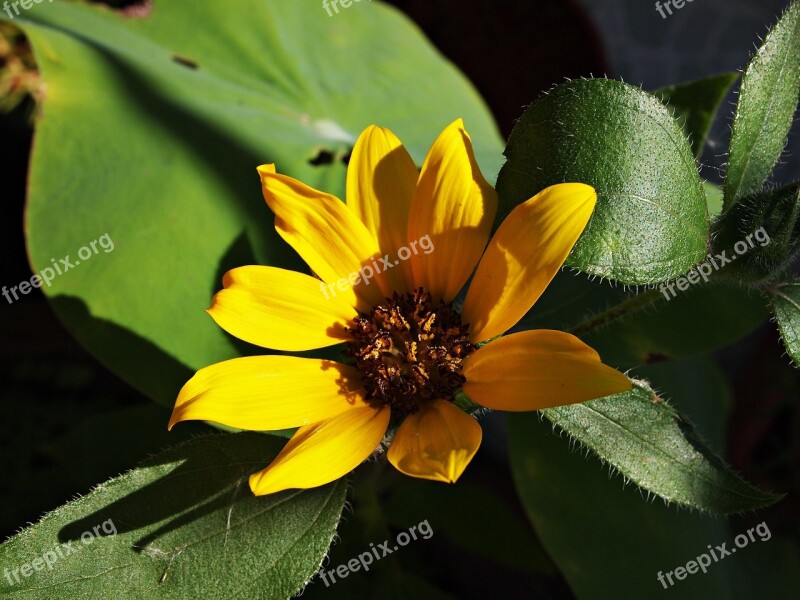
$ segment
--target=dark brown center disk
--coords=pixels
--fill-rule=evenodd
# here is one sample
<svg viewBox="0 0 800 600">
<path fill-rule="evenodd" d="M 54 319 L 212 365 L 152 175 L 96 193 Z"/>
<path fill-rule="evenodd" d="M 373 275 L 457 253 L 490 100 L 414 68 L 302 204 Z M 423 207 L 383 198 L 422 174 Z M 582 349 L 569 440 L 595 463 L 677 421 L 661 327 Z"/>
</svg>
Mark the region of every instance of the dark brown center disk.
<svg viewBox="0 0 800 600">
<path fill-rule="evenodd" d="M 355 359 L 355 366 L 361 373 L 369 402 L 382 406 L 390 406 L 394 417 L 400 418 L 418 411 L 424 403 L 436 399 L 453 400 L 455 392 L 464 384 L 465 378 L 461 373 L 463 360 L 478 348 L 468 339 L 468 324 L 462 324 L 460 314 L 448 303 L 441 302 L 434 308 L 429 293 L 421 287 L 401 296 L 395 294 L 383 304 L 374 307 L 369 315 L 355 317 L 353 327 L 348 329 L 354 340 L 348 344 L 346 354 Z"/>
</svg>

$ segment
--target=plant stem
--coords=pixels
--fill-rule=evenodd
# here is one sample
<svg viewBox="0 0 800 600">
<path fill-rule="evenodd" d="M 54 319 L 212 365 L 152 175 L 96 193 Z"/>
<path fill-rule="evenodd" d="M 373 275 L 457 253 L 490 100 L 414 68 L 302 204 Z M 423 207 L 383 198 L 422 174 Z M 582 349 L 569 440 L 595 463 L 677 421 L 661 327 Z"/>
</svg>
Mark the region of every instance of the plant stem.
<svg viewBox="0 0 800 600">
<path fill-rule="evenodd" d="M 660 300 L 664 300 L 664 295 L 655 288 L 629 298 L 615 305 L 604 311 L 595 314 L 572 328 L 568 331 L 577 337 L 581 337 L 599 328 L 610 324 L 628 315 L 654 303 Z"/>
</svg>

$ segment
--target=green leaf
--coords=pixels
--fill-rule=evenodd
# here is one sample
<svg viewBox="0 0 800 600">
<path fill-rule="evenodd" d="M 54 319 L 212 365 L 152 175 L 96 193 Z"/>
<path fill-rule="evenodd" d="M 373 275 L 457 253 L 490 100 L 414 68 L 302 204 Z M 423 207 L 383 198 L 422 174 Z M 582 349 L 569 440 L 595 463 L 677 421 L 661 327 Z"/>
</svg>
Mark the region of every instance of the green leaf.
<svg viewBox="0 0 800 600">
<path fill-rule="evenodd" d="M 572 81 L 558 86 L 530 106 L 514 129 L 505 152 L 508 159 L 497 180 L 502 215 L 546 187 L 561 182 L 583 182 L 594 186 L 598 193 L 598 205 L 592 218 L 566 263 L 585 272 L 633 285 L 658 283 L 687 271 L 705 256 L 708 233 L 706 199 L 691 150 L 683 133 L 664 105 L 640 89 L 615 81 L 599 79 Z"/>
<path fill-rule="evenodd" d="M 726 433 L 728 422 L 727 416 L 732 402 L 730 386 L 723 371 L 709 355 L 702 355 L 655 363 L 638 368 L 635 372 L 637 376 L 646 379 L 652 389 L 661 390 L 668 395 L 668 399 L 677 410 L 691 420 L 714 453 L 724 457 L 726 450 Z"/>
<path fill-rule="evenodd" d="M 147 18 L 126 18 L 103 7 L 64 3 L 35 5 L 15 20 L 31 40 L 47 91 L 32 157 L 27 216 L 29 256 L 36 272 L 67 256 L 74 261 L 79 250 L 107 233 L 115 248 L 110 252 L 100 251 L 55 279 L 44 290 L 71 333 L 107 366 L 148 395 L 168 405 L 194 369 L 255 350 L 230 338 L 204 312 L 227 269 L 246 264 L 267 264 L 286 268 L 307 269 L 274 231 L 272 214 L 265 205 L 255 167 L 274 161 L 278 170 L 324 190 L 341 194 L 346 168 L 343 161 L 361 130 L 373 122 L 393 129 L 419 164 L 434 139 L 449 122 L 463 116 L 486 177 L 493 180 L 502 159 L 502 143 L 491 116 L 471 84 L 446 61 L 402 14 L 381 3 L 362 2 L 333 19 L 317 3 L 241 0 L 235 9 L 217 0 L 160 0 Z"/>
<path fill-rule="evenodd" d="M 766 181 L 784 149 L 796 110 L 800 93 L 800 4 L 794 1 L 770 32 L 744 72 L 733 127 L 725 185 L 725 209 L 729 208 L 741 198 L 758 190 Z"/>
<path fill-rule="evenodd" d="M 665 287 L 658 302 L 644 309 L 619 319 L 582 337 L 584 341 L 600 353 L 604 361 L 619 368 L 629 368 L 660 360 L 709 352 L 734 342 L 743 337 L 769 318 L 769 311 L 761 293 L 737 286 L 713 284 L 704 286 L 702 282 L 682 292 L 673 286 L 674 298 Z M 664 296 L 670 296 L 667 302 Z"/>
<path fill-rule="evenodd" d="M 706 511 L 725 514 L 739 512 L 765 506 L 778 501 L 781 496 L 762 491 L 743 481 L 719 458 L 710 451 L 691 425 L 670 405 L 662 399 L 644 382 L 636 382 L 633 391 L 584 403 L 542 410 L 543 414 L 575 440 L 587 446 L 598 456 L 632 482 L 670 502 Z"/>
<path fill-rule="evenodd" d="M 690 139 L 695 157 L 700 157 L 719 108 L 732 86 L 739 78 L 739 73 L 727 73 L 707 78 L 657 89 L 653 93 L 672 110 L 674 116 L 679 122 L 686 136 Z"/>
<path fill-rule="evenodd" d="M 720 274 L 725 277 L 740 281 L 757 284 L 773 281 L 786 273 L 791 267 L 800 250 L 800 184 L 794 183 L 780 188 L 754 193 L 743 198 L 727 211 L 715 225 L 714 253 L 724 251 L 732 260 Z"/>
<path fill-rule="evenodd" d="M 556 277 L 529 313 L 511 331 L 534 329 L 554 329 L 573 332 L 598 351 L 606 363 L 625 369 L 659 360 L 708 352 L 736 341 L 769 318 L 769 311 L 761 294 L 754 290 L 723 284 L 695 285 L 682 292 L 673 285 L 674 299 L 667 288 L 643 291 L 638 294 L 621 286 L 610 286 L 607 282 L 591 281 L 584 275 L 562 271 Z"/>
<path fill-rule="evenodd" d="M 280 440 L 263 434 L 245 433 L 204 436 L 160 454 L 134 470 L 98 486 L 93 492 L 60 508 L 0 546 L 0 563 L 11 571 L 10 579 L 0 577 L 0 594 L 29 598 L 196 598 L 203 597 L 252 598 L 256 588 L 258 598 L 284 599 L 300 591 L 318 568 L 332 540 L 345 502 L 346 484 L 343 480 L 314 490 L 293 490 L 265 497 L 254 497 L 248 487 L 247 476 L 266 465 L 280 450 Z M 42 568 L 26 575 L 20 570 L 18 583 L 12 571 L 50 552 L 52 569 Z M 100 538 L 92 533 L 97 526 Z M 54 550 L 60 547 L 63 557 Z"/>
<path fill-rule="evenodd" d="M 416 522 L 422 514 L 427 518 L 438 536 L 444 536 L 450 543 L 471 554 L 521 571 L 549 575 L 555 571 L 551 562 L 515 504 L 509 501 L 495 489 L 462 482 L 457 486 L 441 487 L 426 481 L 407 478 L 393 486 L 385 503 L 385 510 L 390 523 L 397 529 L 403 529 Z M 482 516 L 491 515 L 491 518 L 479 518 Z"/>
<path fill-rule="evenodd" d="M 562 269 L 547 287 L 542 295 L 525 317 L 513 327 L 512 332 L 533 329 L 555 329 L 567 332 L 589 319 L 595 314 L 610 310 L 636 295 L 633 292 L 620 286 L 613 286 L 606 282 L 589 279 L 586 275 Z"/>
<path fill-rule="evenodd" d="M 681 587 L 665 591 L 657 579 L 657 572 L 672 570 L 705 549 L 706 544 L 726 541 L 725 522 L 704 515 L 671 509 L 658 500 L 648 502 L 634 486 L 625 487 L 619 478 L 611 477 L 597 459 L 576 451 L 533 414 L 509 415 L 509 447 L 513 474 L 521 500 L 538 535 L 580 600 L 658 597 L 701 598 L 700 591 L 708 592 L 705 598 L 726 598 L 728 566 L 723 563 L 703 576 L 698 575 L 685 581 Z"/>
<path fill-rule="evenodd" d="M 795 280 L 772 287 L 768 289 L 772 306 L 781 336 L 787 352 L 796 366 L 800 366 L 800 281 Z"/>
<path fill-rule="evenodd" d="M 730 600 L 756 597 L 774 599 L 795 597 L 797 588 L 797 551 L 782 554 L 780 560 L 768 561 L 776 553 L 775 543 L 784 550 L 789 540 L 757 541 L 733 555 L 712 564 L 705 573 L 699 572 L 680 581 L 673 576 L 674 585 L 665 589 L 657 578 L 708 551 L 708 545 L 726 544 L 730 549 L 734 536 L 744 531 L 736 526 L 729 531 L 724 520 L 695 512 L 677 511 L 658 500 L 648 500 L 633 486 L 625 487 L 619 478 L 610 476 L 597 459 L 575 450 L 533 414 L 509 415 L 509 439 L 512 471 L 522 502 L 537 533 L 579 600 L 617 600 L 621 598 L 663 598 L 667 600 Z M 778 591 L 785 581 L 787 589 Z"/>
<path fill-rule="evenodd" d="M 353 511 L 339 525 L 336 542 L 332 547 L 325 562 L 326 578 L 317 575 L 302 593 L 302 599 L 371 600 L 406 600 L 411 597 L 420 600 L 455 600 L 453 595 L 438 586 L 449 582 L 440 578 L 443 561 L 432 565 L 425 557 L 439 552 L 431 547 L 440 539 L 439 517 L 426 506 L 422 511 L 409 510 L 406 514 L 408 520 L 396 523 L 396 527 L 390 528 L 384 512 L 387 503 L 386 494 L 394 495 L 411 478 L 397 474 L 401 482 L 399 487 L 385 481 L 379 483 L 376 476 L 388 463 L 375 464 L 358 469 L 352 478 L 349 499 Z M 395 546 L 396 536 L 414 526 L 421 525 L 424 520 L 428 527 L 407 547 L 400 547 L 390 555 L 356 570 L 349 570 L 344 578 L 334 572 L 339 565 L 346 565 L 360 555 L 388 540 L 390 550 Z"/>
<path fill-rule="evenodd" d="M 736 558 L 746 558 L 746 561 L 740 561 L 741 567 L 731 565 L 733 573 L 735 596 L 744 600 L 753 598 L 783 600 L 787 598 L 800 597 L 800 551 L 795 537 L 786 535 L 774 535 L 768 542 L 747 546 L 747 552 L 743 552 Z M 734 533 L 745 533 L 742 528 Z"/>
</svg>

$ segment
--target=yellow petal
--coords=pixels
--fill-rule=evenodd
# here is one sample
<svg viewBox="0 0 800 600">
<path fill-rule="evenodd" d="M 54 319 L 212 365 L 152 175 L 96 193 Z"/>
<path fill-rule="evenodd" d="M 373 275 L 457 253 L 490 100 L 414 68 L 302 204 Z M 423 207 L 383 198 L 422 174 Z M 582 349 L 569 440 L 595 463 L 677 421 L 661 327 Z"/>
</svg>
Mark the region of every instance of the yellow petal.
<svg viewBox="0 0 800 600">
<path fill-rule="evenodd" d="M 445 482 L 454 483 L 461 475 L 473 457 L 481 443 L 482 435 L 481 425 L 451 402 L 443 400 L 436 400 L 416 413 L 409 415 L 398 428 L 388 453 L 388 460 L 402 473 L 415 477 Z"/>
<path fill-rule="evenodd" d="M 275 214 L 275 227 L 284 240 L 290 244 L 316 274 L 336 291 L 336 295 L 365 313 L 373 306 L 382 302 L 386 294 L 391 292 L 384 273 L 380 271 L 372 276 L 367 275 L 374 270 L 374 260 L 381 255 L 377 241 L 351 210 L 335 197 L 309 187 L 293 178 L 274 173 L 274 165 L 263 165 L 257 169 L 261 177 L 263 194 L 270 208 Z"/>
<path fill-rule="evenodd" d="M 572 248 L 588 222 L 596 202 L 596 194 L 593 188 L 584 184 L 571 183 L 551 186 L 515 208 L 505 219 L 493 237 L 477 269 L 464 302 L 462 313 L 463 322 L 470 324 L 471 339 L 475 342 L 485 341 L 503 333 L 516 324 L 533 305 L 562 266 Z"/>
<path fill-rule="evenodd" d="M 512 334 L 496 340 L 480 348 L 465 360 L 463 373 L 467 380 L 463 390 L 473 401 L 488 408 L 507 411 L 528 411 L 581 402 L 631 390 L 632 384 L 626 376 L 601 362 L 598 354 L 574 336 L 563 332 L 547 330 L 534 330 Z"/>
<path fill-rule="evenodd" d="M 415 287 L 423 286 L 430 291 L 434 299 L 453 300 L 473 271 L 486 245 L 497 208 L 497 193 L 483 178 L 474 156 L 470 139 L 464 128 L 462 119 L 458 119 L 444 130 L 431 147 L 422 169 L 411 207 L 408 230 L 408 240 L 417 241 L 428 235 L 434 249 L 428 254 L 418 252 L 410 257 Z"/>
<path fill-rule="evenodd" d="M 355 368 L 332 361 L 275 355 L 236 358 L 200 369 L 183 387 L 179 393 L 168 427 L 185 420 L 209 420 L 240 429 L 259 430 L 278 430 L 314 423 L 366 405 L 360 375 Z"/>
<path fill-rule="evenodd" d="M 270 465 L 261 471 L 251 475 L 249 481 L 251 489 L 255 495 L 265 495 L 288 489 L 305 489 L 323 485 L 344 476 L 366 459 L 376 449 L 385 433 L 390 419 L 390 409 L 386 407 L 378 409 L 368 406 L 354 409 L 316 424 L 300 428 Z"/>
<path fill-rule="evenodd" d="M 288 351 L 300 351 L 327 347 L 351 339 L 345 329 L 357 315 L 355 309 L 339 296 L 333 294 L 326 284 L 317 279 L 301 273 L 267 266 L 245 266 L 228 271 L 223 280 L 224 289 L 217 293 L 208 312 L 219 326 L 240 339 L 267 348 Z"/>
<path fill-rule="evenodd" d="M 398 250 L 408 244 L 407 234 L 408 214 L 418 177 L 418 172 L 410 156 L 400 141 L 390 130 L 372 125 L 361 134 L 354 147 L 347 171 L 347 205 L 378 241 L 382 252 L 389 253 L 392 262 L 397 260 Z M 392 268 L 387 273 L 395 292 L 407 291 L 402 269 Z"/>
</svg>

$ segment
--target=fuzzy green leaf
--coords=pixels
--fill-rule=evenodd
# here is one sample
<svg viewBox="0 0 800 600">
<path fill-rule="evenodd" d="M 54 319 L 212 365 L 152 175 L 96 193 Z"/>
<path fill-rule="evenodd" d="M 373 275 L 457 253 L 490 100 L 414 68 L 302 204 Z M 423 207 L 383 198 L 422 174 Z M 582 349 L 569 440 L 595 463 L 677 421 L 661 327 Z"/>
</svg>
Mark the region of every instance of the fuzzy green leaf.
<svg viewBox="0 0 800 600">
<path fill-rule="evenodd" d="M 720 458 L 713 454 L 691 425 L 669 404 L 662 399 L 644 382 L 636 382 L 633 391 L 584 403 L 542 410 L 545 416 L 574 439 L 590 448 L 595 454 L 637 485 L 671 502 L 706 511 L 724 514 L 739 512 L 765 506 L 779 500 L 780 496 L 762 491 L 739 478 Z"/>
<path fill-rule="evenodd" d="M 673 571 L 708 551 L 708 545 L 727 543 L 731 548 L 733 536 L 744 529 L 728 529 L 724 520 L 711 515 L 676 510 L 657 499 L 648 499 L 634 486 L 625 486 L 619 477 L 609 477 L 607 470 L 594 458 L 574 449 L 534 415 L 520 414 L 509 418 L 509 438 L 512 469 L 520 498 L 539 537 L 579 600 L 617 600 L 621 598 L 657 598 L 667 600 L 742 600 L 755 597 L 773 599 L 793 597 L 800 588 L 797 574 L 800 561 L 790 539 L 771 539 L 763 543 L 760 538 L 738 553 L 712 564 L 706 571 L 678 580 Z M 664 575 L 671 572 L 672 586 Z M 657 579 L 660 572 L 665 584 Z"/>
<path fill-rule="evenodd" d="M 345 502 L 346 482 L 342 481 L 311 490 L 292 490 L 265 497 L 253 497 L 246 480 L 249 474 L 265 466 L 280 450 L 281 440 L 260 433 L 208 435 L 168 450 L 131 471 L 98 486 L 93 492 L 60 508 L 0 546 L 0 564 L 11 574 L 0 578 L 0 595 L 44 600 L 84 598 L 252 598 L 283 600 L 300 591 L 318 568 L 331 543 Z M 33 562 L 47 554 L 51 568 Z M 25 564 L 42 567 L 26 575 Z M 93 536 L 95 526 L 102 535 Z"/>
<path fill-rule="evenodd" d="M 560 182 L 584 182 L 596 188 L 599 201 L 594 214 L 566 263 L 585 272 L 629 284 L 651 284 L 670 279 L 687 271 L 706 255 L 708 228 L 706 199 L 691 149 L 682 131 L 665 106 L 654 97 L 638 88 L 616 81 L 597 79 L 572 81 L 558 86 L 530 106 L 513 131 L 505 152 L 508 160 L 501 170 L 497 185 L 501 205 L 500 216 L 546 187 Z"/>
<path fill-rule="evenodd" d="M 800 281 L 795 280 L 778 285 L 769 289 L 770 299 L 785 348 L 795 365 L 800 366 Z"/>
<path fill-rule="evenodd" d="M 766 181 L 784 149 L 796 110 L 800 93 L 800 3 L 793 2 L 770 32 L 744 72 L 732 132 L 725 186 L 725 209 L 729 208 L 741 198 L 759 190 Z"/>
</svg>

